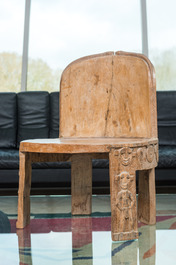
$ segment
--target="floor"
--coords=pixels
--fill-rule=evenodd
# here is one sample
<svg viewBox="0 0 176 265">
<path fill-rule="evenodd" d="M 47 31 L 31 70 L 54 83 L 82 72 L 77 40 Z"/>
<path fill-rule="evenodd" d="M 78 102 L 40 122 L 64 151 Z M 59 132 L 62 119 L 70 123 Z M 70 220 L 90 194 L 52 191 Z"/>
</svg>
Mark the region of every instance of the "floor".
<svg viewBox="0 0 176 265">
<path fill-rule="evenodd" d="M 172 195 L 157 195 L 157 223 L 153 226 L 149 226 L 139 223 L 138 226 L 140 235 L 138 240 L 115 243 L 111 241 L 110 196 L 93 196 L 92 201 L 92 217 L 81 217 L 73 218 L 70 213 L 71 209 L 71 196 L 31 196 L 31 222 L 29 226 L 21 230 L 16 230 L 15 226 L 17 215 L 17 197 L 0 197 L 0 265 L 46 265 L 59 265 L 111 265 L 163 265 L 167 264 L 172 265 L 176 265 L 176 194 Z"/>
</svg>

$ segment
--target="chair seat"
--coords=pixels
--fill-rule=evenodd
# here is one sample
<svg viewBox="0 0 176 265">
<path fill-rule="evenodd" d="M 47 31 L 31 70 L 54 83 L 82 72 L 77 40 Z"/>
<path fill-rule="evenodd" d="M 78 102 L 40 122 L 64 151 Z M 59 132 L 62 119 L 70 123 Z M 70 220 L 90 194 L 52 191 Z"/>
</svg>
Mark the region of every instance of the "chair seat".
<svg viewBox="0 0 176 265">
<path fill-rule="evenodd" d="M 122 138 L 100 137 L 95 138 L 73 138 L 39 139 L 22 141 L 20 145 L 20 151 L 23 152 L 27 152 L 60 153 L 109 153 L 111 147 L 116 148 L 127 146 L 133 147 L 153 145 L 158 143 L 158 140 L 154 138 L 143 138 L 139 137 L 131 138 Z"/>
</svg>

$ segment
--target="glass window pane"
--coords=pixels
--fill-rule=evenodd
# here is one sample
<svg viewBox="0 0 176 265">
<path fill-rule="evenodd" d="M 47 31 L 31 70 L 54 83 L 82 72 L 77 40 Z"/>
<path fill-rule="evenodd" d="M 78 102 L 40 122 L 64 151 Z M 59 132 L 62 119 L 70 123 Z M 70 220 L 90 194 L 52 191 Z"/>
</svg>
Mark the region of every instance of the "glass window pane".
<svg viewBox="0 0 176 265">
<path fill-rule="evenodd" d="M 27 90 L 48 90 L 50 91 L 59 89 L 59 78 L 62 71 L 68 64 L 74 60 L 83 56 L 109 51 L 115 51 L 119 50 L 141 52 L 141 37 L 140 4 L 140 0 L 91 0 L 87 1 L 77 0 L 32 0 L 31 5 L 30 31 L 29 46 L 28 82 Z"/>
<path fill-rule="evenodd" d="M 151 60 L 155 67 L 156 72 L 157 90 L 175 90 L 176 88 L 176 28 L 176 17 L 175 13 L 176 5 L 176 1 L 174 0 L 162 1 L 158 0 L 152 1 L 154 0 L 147 0 L 148 13 L 148 24 L 149 46 L 149 56 Z"/>
<path fill-rule="evenodd" d="M 21 87 L 21 72 L 22 56 L 23 40 L 24 20 L 25 4 L 25 0 L 6 0 L 4 1 L 0 1 L 0 37 L 1 35 L 0 47 L 0 91 L 6 91 L 4 92 L 13 91 L 20 91 Z"/>
</svg>

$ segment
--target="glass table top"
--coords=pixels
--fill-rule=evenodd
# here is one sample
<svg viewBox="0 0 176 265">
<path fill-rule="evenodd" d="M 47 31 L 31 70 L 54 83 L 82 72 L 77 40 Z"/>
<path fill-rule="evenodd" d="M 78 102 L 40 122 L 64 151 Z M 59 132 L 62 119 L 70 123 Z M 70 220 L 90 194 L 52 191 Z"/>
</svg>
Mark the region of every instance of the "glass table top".
<svg viewBox="0 0 176 265">
<path fill-rule="evenodd" d="M 95 213 L 90 217 L 71 217 L 71 214 L 60 215 L 55 214 L 35 215 L 31 216 L 31 224 L 24 229 L 20 229 L 16 230 L 15 224 L 17 219 L 11 215 L 7 215 L 0 211 L 0 264 L 5 265 L 49 265 L 73 265 L 139 265 L 176 265 L 176 215 L 161 216 L 157 216 L 157 221 L 156 225 L 150 226 L 138 223 L 139 233 L 140 235 L 138 240 L 121 242 L 116 243 L 111 241 L 111 220 L 110 213 L 99 214 Z"/>
</svg>

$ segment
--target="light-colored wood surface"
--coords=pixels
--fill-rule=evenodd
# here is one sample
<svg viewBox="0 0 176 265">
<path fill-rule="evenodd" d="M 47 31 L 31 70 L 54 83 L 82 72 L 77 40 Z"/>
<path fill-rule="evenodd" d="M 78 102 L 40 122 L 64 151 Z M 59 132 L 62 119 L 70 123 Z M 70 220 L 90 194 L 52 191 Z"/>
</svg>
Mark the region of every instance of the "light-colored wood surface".
<svg viewBox="0 0 176 265">
<path fill-rule="evenodd" d="M 139 220 L 144 223 L 151 225 L 155 224 L 156 222 L 156 203 L 155 184 L 155 172 L 153 167 L 152 169 L 148 170 L 139 171 L 138 190 L 138 220 Z"/>
<path fill-rule="evenodd" d="M 24 153 L 20 152 L 19 157 L 20 157 L 20 161 L 19 182 L 18 201 L 18 219 L 16 225 L 17 228 L 22 228 L 29 224 L 30 220 L 30 199 L 31 179 L 31 167 L 32 169 L 31 162 L 31 154 L 29 153 Z"/>
<path fill-rule="evenodd" d="M 90 215 L 92 211 L 92 163 L 91 156 L 86 154 L 73 154 L 71 158 L 71 184 L 72 204 L 72 215 Z"/>
<path fill-rule="evenodd" d="M 136 170 L 139 170 L 151 168 L 151 170 L 139 171 L 139 195 L 138 216 L 139 220 L 144 221 L 149 224 L 154 224 L 156 220 L 155 192 L 154 171 L 153 167 L 157 166 L 157 161 L 158 157 L 156 151 L 155 153 L 156 147 L 153 145 L 148 145 L 147 147 L 143 146 L 139 147 L 129 147 L 115 148 L 111 149 L 109 156 L 110 182 L 111 203 L 112 231 L 112 240 L 115 241 L 130 240 L 138 238 L 137 217 L 136 194 Z"/>
<path fill-rule="evenodd" d="M 113 147 L 119 147 L 132 145 L 133 147 L 138 146 L 157 144 L 157 138 L 132 138 L 107 138 L 109 137 L 103 138 L 98 137 L 96 138 L 90 138 L 86 137 L 88 138 L 70 138 L 48 139 L 42 139 L 30 140 L 21 142 L 20 146 L 20 150 L 21 152 L 25 152 L 56 153 L 67 153 L 65 154 L 74 153 L 109 153 L 109 150 Z"/>
<path fill-rule="evenodd" d="M 121 164 L 121 159 L 119 159 L 119 153 L 117 153 L 115 149 L 110 154 L 109 158 L 110 178 L 111 207 L 111 219 L 112 241 L 119 241 L 137 239 L 138 237 L 137 215 L 136 202 L 136 184 L 135 171 L 132 166 L 133 160 L 128 159 L 122 160 L 125 162 Z"/>
<path fill-rule="evenodd" d="M 60 139 L 40 139 L 23 141 L 20 145 L 20 173 L 18 215 L 17 227 L 21 228 L 29 223 L 30 205 L 29 199 L 31 176 L 31 163 L 45 161 L 72 161 L 72 214 L 91 214 L 92 179 L 92 172 L 91 159 L 96 158 L 109 158 L 112 223 L 112 240 L 116 241 L 123 240 L 129 240 L 138 238 L 137 218 L 149 224 L 155 223 L 155 180 L 154 169 L 157 165 L 158 159 L 158 149 L 156 103 L 156 89 L 154 68 L 151 63 L 144 55 L 120 52 L 109 52 L 101 54 L 89 56 L 79 59 L 69 65 L 62 74 L 60 90 Z M 139 204 L 137 216 L 136 190 L 136 170 L 140 170 L 139 177 Z"/>
<path fill-rule="evenodd" d="M 120 52 L 115 54 L 105 54 L 93 57 L 86 57 L 71 64 L 63 73 L 61 81 L 60 104 L 60 137 L 125 137 L 149 137 L 154 136 L 152 132 L 152 127 L 156 128 L 153 122 L 155 112 L 153 102 L 156 98 L 153 77 L 153 68 L 151 63 L 143 56 L 134 55 Z M 155 131 L 155 138 L 157 136 Z"/>
</svg>

